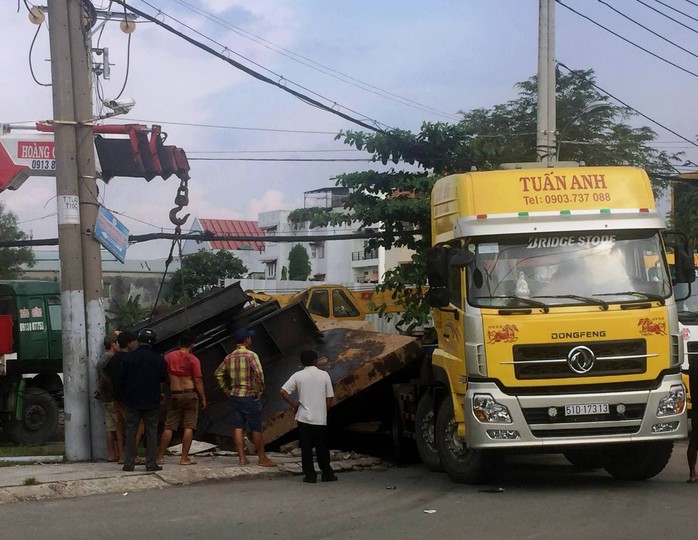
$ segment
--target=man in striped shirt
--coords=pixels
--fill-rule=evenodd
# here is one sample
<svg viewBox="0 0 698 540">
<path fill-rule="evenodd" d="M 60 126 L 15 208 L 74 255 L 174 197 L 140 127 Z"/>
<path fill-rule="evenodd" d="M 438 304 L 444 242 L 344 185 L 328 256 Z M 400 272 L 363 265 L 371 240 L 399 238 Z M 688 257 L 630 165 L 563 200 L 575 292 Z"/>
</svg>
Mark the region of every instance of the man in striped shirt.
<svg viewBox="0 0 698 540">
<path fill-rule="evenodd" d="M 243 328 L 238 328 L 233 335 L 236 342 L 236 350 L 227 356 L 217 369 L 215 375 L 219 386 L 229 397 L 229 404 L 233 413 L 234 433 L 234 442 L 239 458 L 240 464 L 245 465 L 250 463 L 245 455 L 244 446 L 244 431 L 248 424 L 252 434 L 252 441 L 256 448 L 258 457 L 258 465 L 265 467 L 276 467 L 275 463 L 266 456 L 264 446 L 260 398 L 264 388 L 264 376 L 258 355 L 249 349 L 252 342 L 253 331 Z"/>
</svg>

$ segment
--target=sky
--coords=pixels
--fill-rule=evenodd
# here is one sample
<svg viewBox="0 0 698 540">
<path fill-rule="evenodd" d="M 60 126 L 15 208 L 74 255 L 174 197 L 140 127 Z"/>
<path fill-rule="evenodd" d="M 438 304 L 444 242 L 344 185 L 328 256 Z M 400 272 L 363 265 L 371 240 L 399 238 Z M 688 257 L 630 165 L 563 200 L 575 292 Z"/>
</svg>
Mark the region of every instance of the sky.
<svg viewBox="0 0 698 540">
<path fill-rule="evenodd" d="M 458 112 L 490 107 L 517 98 L 516 84 L 537 74 L 538 0 L 356 0 L 350 3 L 322 0 L 130 0 L 130 4 L 271 79 L 366 122 L 418 132 L 422 122 L 458 122 Z M 93 35 L 93 46 L 109 47 L 111 79 L 99 81 L 103 98 L 115 98 L 123 90 L 120 101 L 135 100 L 135 108 L 118 122 L 162 125 L 168 143 L 183 148 L 191 161 L 190 203 L 186 211 L 199 218 L 256 220 L 259 212 L 304 207 L 304 192 L 335 185 L 335 175 L 369 169 L 386 170 L 381 164 L 351 161 L 243 161 L 239 158 L 288 159 L 362 159 L 370 157 L 334 139 L 338 131 L 363 128 L 258 80 L 150 22 L 138 21 L 130 38 L 119 29 L 124 9 L 113 3 L 111 19 Z M 693 103 L 698 93 L 698 0 L 564 0 L 556 5 L 556 59 L 572 69 L 594 69 L 597 85 L 650 118 L 634 118 L 633 125 L 649 125 L 658 135 L 657 149 L 686 152 L 686 159 L 698 163 L 698 148 L 676 135 L 695 142 L 698 132 L 698 110 Z M 31 25 L 23 1 L 0 0 L 0 123 L 23 126 L 53 117 L 51 87 L 42 85 L 50 82 L 48 27 Z M 133 235 L 173 230 L 168 215 L 178 188 L 178 178 L 162 179 L 113 178 L 107 185 L 99 180 L 100 202 L 118 215 Z M 57 237 L 55 178 L 34 176 L 17 190 L 0 192 L 0 200 L 19 217 L 20 227 L 35 238 Z M 127 258 L 166 258 L 170 243 L 164 240 L 132 245 Z M 92 0 L 97 9 L 107 10 L 109 1 Z"/>
</svg>

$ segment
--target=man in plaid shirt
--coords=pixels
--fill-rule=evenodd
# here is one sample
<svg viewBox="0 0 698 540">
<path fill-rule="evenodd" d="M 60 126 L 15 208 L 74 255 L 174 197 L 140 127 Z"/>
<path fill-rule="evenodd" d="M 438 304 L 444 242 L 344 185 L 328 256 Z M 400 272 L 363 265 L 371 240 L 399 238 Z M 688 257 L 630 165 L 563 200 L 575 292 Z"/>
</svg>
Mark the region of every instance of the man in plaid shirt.
<svg viewBox="0 0 698 540">
<path fill-rule="evenodd" d="M 248 424 L 252 434 L 252 441 L 256 448 L 258 457 L 258 465 L 265 467 L 276 467 L 275 463 L 266 456 L 264 446 L 260 398 L 264 388 L 264 376 L 258 355 L 249 349 L 252 342 L 253 331 L 244 328 L 240 328 L 235 331 L 233 336 L 236 342 L 236 350 L 227 356 L 217 369 L 215 375 L 219 386 L 229 397 L 229 404 L 233 413 L 234 431 L 234 442 L 239 458 L 240 464 L 245 465 L 250 463 L 245 455 L 244 446 L 244 431 Z"/>
</svg>

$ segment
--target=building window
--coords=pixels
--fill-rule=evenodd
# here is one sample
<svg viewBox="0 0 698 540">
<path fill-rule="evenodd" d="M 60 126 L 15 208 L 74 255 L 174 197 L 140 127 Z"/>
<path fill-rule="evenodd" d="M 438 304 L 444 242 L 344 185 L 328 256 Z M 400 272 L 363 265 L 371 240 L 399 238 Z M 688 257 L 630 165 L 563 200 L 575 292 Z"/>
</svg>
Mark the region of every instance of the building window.
<svg viewBox="0 0 698 540">
<path fill-rule="evenodd" d="M 275 260 L 274 262 L 270 262 L 266 264 L 266 274 L 268 278 L 275 278 L 276 276 L 277 268 L 277 264 Z"/>
<path fill-rule="evenodd" d="M 311 258 L 316 259 L 322 259 L 325 257 L 324 250 L 324 243 L 317 242 L 319 243 L 311 243 L 310 245 L 311 255 L 310 253 Z"/>
<path fill-rule="evenodd" d="M 103 298 L 108 299 L 110 298 L 111 292 L 111 284 L 106 282 L 104 283 L 103 284 Z"/>
</svg>

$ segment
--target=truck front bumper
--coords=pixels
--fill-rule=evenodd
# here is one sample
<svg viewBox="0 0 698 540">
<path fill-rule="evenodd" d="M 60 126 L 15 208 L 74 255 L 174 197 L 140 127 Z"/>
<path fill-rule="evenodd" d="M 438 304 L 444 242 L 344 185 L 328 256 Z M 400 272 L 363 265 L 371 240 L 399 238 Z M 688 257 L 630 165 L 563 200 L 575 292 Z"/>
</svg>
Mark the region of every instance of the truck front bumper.
<svg viewBox="0 0 698 540">
<path fill-rule="evenodd" d="M 504 393 L 493 383 L 469 383 L 464 402 L 467 440 L 468 447 L 473 449 L 560 446 L 586 444 L 615 443 L 683 439 L 687 438 L 687 417 L 685 405 L 682 413 L 658 417 L 657 412 L 660 401 L 670 393 L 670 388 L 681 384 L 681 374 L 667 375 L 658 388 L 653 390 L 594 393 L 530 395 L 512 396 Z M 489 395 L 498 404 L 507 407 L 512 422 L 482 422 L 475 416 L 472 399 L 476 396 Z M 574 412 L 593 411 L 586 414 L 573 414 L 565 408 L 574 405 Z"/>
</svg>

